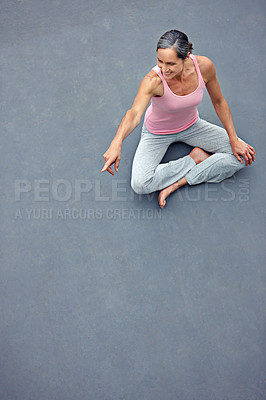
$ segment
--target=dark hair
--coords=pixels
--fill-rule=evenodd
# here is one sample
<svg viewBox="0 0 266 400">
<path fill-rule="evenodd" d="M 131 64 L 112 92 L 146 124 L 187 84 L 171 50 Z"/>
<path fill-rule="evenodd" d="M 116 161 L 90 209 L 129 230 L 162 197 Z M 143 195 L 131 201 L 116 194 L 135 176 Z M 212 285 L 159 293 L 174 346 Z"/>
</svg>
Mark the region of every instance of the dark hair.
<svg viewBox="0 0 266 400">
<path fill-rule="evenodd" d="M 192 52 L 193 46 L 192 48 L 192 43 L 190 43 L 186 34 L 180 31 L 176 30 L 170 30 L 162 35 L 159 40 L 157 44 L 157 47 L 156 51 L 158 51 L 158 49 L 174 48 L 176 50 L 177 56 L 177 57 L 182 59 L 185 60 L 187 56 L 188 52 Z"/>
</svg>

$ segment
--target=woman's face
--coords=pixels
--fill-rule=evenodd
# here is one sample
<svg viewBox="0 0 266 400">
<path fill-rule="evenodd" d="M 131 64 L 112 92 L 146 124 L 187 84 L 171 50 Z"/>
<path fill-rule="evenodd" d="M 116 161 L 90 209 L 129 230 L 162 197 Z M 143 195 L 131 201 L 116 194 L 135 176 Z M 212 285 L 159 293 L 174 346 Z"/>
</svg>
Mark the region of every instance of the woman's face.
<svg viewBox="0 0 266 400">
<path fill-rule="evenodd" d="M 173 48 L 168 48 L 166 49 L 158 49 L 157 54 L 157 64 L 161 71 L 165 79 L 172 79 L 177 76 L 180 76 L 183 70 L 184 66 L 184 60 L 181 60 L 183 59 L 177 57 L 176 52 Z"/>
</svg>

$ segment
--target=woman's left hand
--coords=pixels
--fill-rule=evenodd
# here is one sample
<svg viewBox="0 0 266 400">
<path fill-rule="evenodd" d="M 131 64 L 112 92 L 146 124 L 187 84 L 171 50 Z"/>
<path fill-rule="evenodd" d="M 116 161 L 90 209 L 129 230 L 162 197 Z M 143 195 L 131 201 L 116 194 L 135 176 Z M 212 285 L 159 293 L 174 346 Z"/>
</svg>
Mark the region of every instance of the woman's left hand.
<svg viewBox="0 0 266 400">
<path fill-rule="evenodd" d="M 236 138 L 230 142 L 231 144 L 232 149 L 233 153 L 240 162 L 243 163 L 243 161 L 240 156 L 242 156 L 243 157 L 245 161 L 247 166 L 252 164 L 252 160 L 254 163 L 255 159 L 255 151 L 253 147 L 243 141 L 241 140 L 243 139 Z"/>
</svg>

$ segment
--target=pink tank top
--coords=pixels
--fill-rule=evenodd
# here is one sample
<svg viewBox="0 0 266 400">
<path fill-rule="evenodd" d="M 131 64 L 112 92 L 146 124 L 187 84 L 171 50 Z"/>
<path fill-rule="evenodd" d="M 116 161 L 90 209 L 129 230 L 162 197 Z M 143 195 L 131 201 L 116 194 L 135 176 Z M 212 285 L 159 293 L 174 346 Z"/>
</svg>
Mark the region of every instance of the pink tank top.
<svg viewBox="0 0 266 400">
<path fill-rule="evenodd" d="M 180 132 L 188 128 L 196 122 L 199 116 L 197 108 L 201 101 L 203 96 L 203 92 L 205 87 L 205 83 L 203 79 L 195 56 L 191 55 L 190 56 L 194 63 L 198 78 L 198 86 L 196 90 L 189 94 L 182 96 L 174 94 L 169 87 L 158 66 L 155 66 L 153 69 L 161 79 L 163 84 L 164 90 L 164 96 L 152 97 L 151 104 L 146 111 L 144 120 L 144 124 L 151 133 L 156 134 L 171 134 Z"/>
</svg>

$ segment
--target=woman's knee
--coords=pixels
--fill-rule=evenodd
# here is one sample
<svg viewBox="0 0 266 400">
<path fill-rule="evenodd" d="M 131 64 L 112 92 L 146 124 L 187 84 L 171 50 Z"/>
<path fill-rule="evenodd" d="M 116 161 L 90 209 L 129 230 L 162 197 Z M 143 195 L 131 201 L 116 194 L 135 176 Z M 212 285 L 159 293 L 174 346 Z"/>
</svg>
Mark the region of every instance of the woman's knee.
<svg viewBox="0 0 266 400">
<path fill-rule="evenodd" d="M 135 175 L 132 174 L 131 182 L 131 186 L 135 193 L 140 194 L 138 195 L 146 194 L 150 193 L 149 189 L 149 185 L 147 181 L 145 180 L 143 176 L 139 176 Z"/>
<path fill-rule="evenodd" d="M 131 182 L 131 186 L 135 193 L 140 194 L 138 195 L 146 194 L 145 190 L 145 186 L 141 180 L 133 179 L 132 177 Z"/>
<path fill-rule="evenodd" d="M 243 162 L 242 163 L 235 157 L 236 156 L 232 154 L 231 157 L 231 164 L 233 168 L 235 168 L 236 171 L 240 170 L 245 167 L 245 161 L 241 156 L 241 158 Z"/>
<path fill-rule="evenodd" d="M 221 158 L 221 164 L 220 166 L 221 170 L 220 172 L 221 176 L 221 180 L 225 179 L 229 177 L 230 177 L 243 168 L 244 168 L 245 164 L 245 163 L 242 164 L 241 162 L 237 160 L 237 158 L 233 155 L 227 154 L 223 154 Z"/>
</svg>

